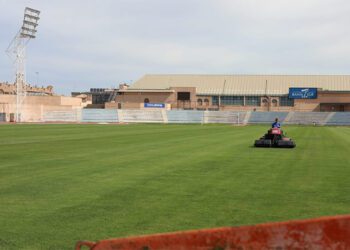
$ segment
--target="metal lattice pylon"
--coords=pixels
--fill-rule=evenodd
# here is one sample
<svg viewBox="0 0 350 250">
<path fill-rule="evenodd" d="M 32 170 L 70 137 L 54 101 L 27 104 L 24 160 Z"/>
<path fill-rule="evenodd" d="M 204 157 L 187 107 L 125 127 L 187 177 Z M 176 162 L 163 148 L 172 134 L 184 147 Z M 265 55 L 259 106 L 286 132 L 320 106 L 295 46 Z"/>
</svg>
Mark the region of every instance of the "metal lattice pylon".
<svg viewBox="0 0 350 250">
<path fill-rule="evenodd" d="M 25 69 L 26 45 L 30 39 L 28 38 L 22 37 L 19 31 L 13 40 L 7 50 L 8 55 L 10 56 L 13 61 L 15 70 L 15 75 L 16 97 L 16 109 L 15 118 L 16 122 L 20 122 L 21 120 L 22 107 L 26 94 L 26 88 Z"/>
<path fill-rule="evenodd" d="M 23 111 L 24 113 L 23 105 L 26 95 L 25 63 L 26 55 L 26 46 L 30 39 L 34 39 L 36 34 L 40 12 L 40 11 L 30 8 L 26 7 L 24 13 L 23 25 L 11 42 L 9 46 L 6 51 L 7 53 L 13 61 L 15 70 L 16 101 L 16 109 L 15 118 L 16 122 L 23 121 Z"/>
</svg>

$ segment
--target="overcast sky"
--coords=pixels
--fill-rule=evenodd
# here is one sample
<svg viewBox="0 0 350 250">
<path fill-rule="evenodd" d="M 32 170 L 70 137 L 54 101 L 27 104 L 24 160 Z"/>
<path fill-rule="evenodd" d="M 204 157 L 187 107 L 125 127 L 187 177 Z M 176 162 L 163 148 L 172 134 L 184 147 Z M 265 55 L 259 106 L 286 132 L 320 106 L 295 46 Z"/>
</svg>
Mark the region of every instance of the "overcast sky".
<svg viewBox="0 0 350 250">
<path fill-rule="evenodd" d="M 28 44 L 27 55 L 27 81 L 34 84 L 39 81 L 39 85 L 53 84 L 56 92 L 68 94 L 72 91 L 83 91 L 93 87 L 109 87 L 116 86 L 121 82 L 131 82 L 148 73 L 225 74 L 350 74 L 350 1 L 346 0 L 93 0 L 61 0 L 57 1 L 39 0 L 0 0 L 0 81 L 14 81 L 14 75 L 11 62 L 5 51 L 9 43 L 21 25 L 25 6 L 41 10 L 41 16 L 37 38 Z"/>
</svg>

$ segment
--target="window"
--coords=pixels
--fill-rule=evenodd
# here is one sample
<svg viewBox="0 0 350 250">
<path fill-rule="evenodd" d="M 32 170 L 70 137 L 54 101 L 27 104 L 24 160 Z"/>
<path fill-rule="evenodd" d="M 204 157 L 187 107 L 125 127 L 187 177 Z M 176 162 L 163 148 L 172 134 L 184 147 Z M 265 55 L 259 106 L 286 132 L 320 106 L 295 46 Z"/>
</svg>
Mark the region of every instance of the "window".
<svg viewBox="0 0 350 250">
<path fill-rule="evenodd" d="M 204 99 L 204 104 L 205 106 L 209 106 L 209 100 L 208 99 Z"/>
<path fill-rule="evenodd" d="M 243 106 L 244 104 L 244 97 L 242 96 L 222 96 L 221 99 L 221 104 L 226 105 L 234 105 Z"/>
<path fill-rule="evenodd" d="M 277 102 L 279 102 L 275 99 L 273 99 L 272 102 L 272 106 L 275 107 L 277 106 Z"/>
<path fill-rule="evenodd" d="M 144 103 L 149 103 L 150 102 L 148 98 L 145 98 L 144 101 Z"/>
<path fill-rule="evenodd" d="M 280 97 L 280 106 L 294 106 L 294 99 L 287 98 L 289 97 L 287 96 L 284 96 Z"/>
<path fill-rule="evenodd" d="M 245 105 L 248 106 L 260 106 L 261 102 L 261 97 L 255 96 L 247 96 L 245 102 L 246 100 Z"/>
<path fill-rule="evenodd" d="M 263 99 L 263 100 L 262 103 L 263 101 L 263 106 L 268 106 L 268 99 Z"/>
<path fill-rule="evenodd" d="M 109 93 L 93 93 L 92 96 L 92 104 L 105 104 L 103 103 L 108 102 L 110 95 Z"/>
<path fill-rule="evenodd" d="M 219 105 L 219 97 L 217 96 L 212 96 L 212 105 Z"/>
<path fill-rule="evenodd" d="M 178 92 L 177 98 L 178 96 L 177 100 L 185 101 L 189 101 L 190 99 L 190 92 Z"/>
<path fill-rule="evenodd" d="M 198 99 L 197 101 L 197 105 L 200 106 L 202 106 L 202 99 Z"/>
</svg>

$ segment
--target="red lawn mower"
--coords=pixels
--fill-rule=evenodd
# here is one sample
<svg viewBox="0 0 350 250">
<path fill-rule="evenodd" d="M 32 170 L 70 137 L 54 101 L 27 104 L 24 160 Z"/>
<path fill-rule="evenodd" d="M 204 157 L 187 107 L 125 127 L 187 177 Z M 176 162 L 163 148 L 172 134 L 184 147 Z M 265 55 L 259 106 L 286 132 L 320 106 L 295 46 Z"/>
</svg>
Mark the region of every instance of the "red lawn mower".
<svg viewBox="0 0 350 250">
<path fill-rule="evenodd" d="M 268 130 L 268 131 L 264 136 L 257 140 L 255 140 L 254 146 L 257 147 L 268 147 L 287 148 L 292 148 L 296 147 L 296 145 L 294 141 L 290 138 L 286 137 L 283 132 L 280 128 L 272 128 Z"/>
</svg>

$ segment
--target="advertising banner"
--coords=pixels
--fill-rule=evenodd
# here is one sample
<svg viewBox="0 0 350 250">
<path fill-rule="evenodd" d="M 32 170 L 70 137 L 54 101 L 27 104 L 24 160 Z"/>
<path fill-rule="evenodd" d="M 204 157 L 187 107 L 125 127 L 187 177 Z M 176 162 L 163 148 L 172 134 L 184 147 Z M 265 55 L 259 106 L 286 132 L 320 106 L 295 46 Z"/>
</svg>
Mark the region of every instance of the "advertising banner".
<svg viewBox="0 0 350 250">
<path fill-rule="evenodd" d="M 165 104 L 163 103 L 144 103 L 144 108 L 165 108 Z"/>
<path fill-rule="evenodd" d="M 292 99 L 316 99 L 317 97 L 317 88 L 289 88 L 289 98 Z"/>
</svg>

